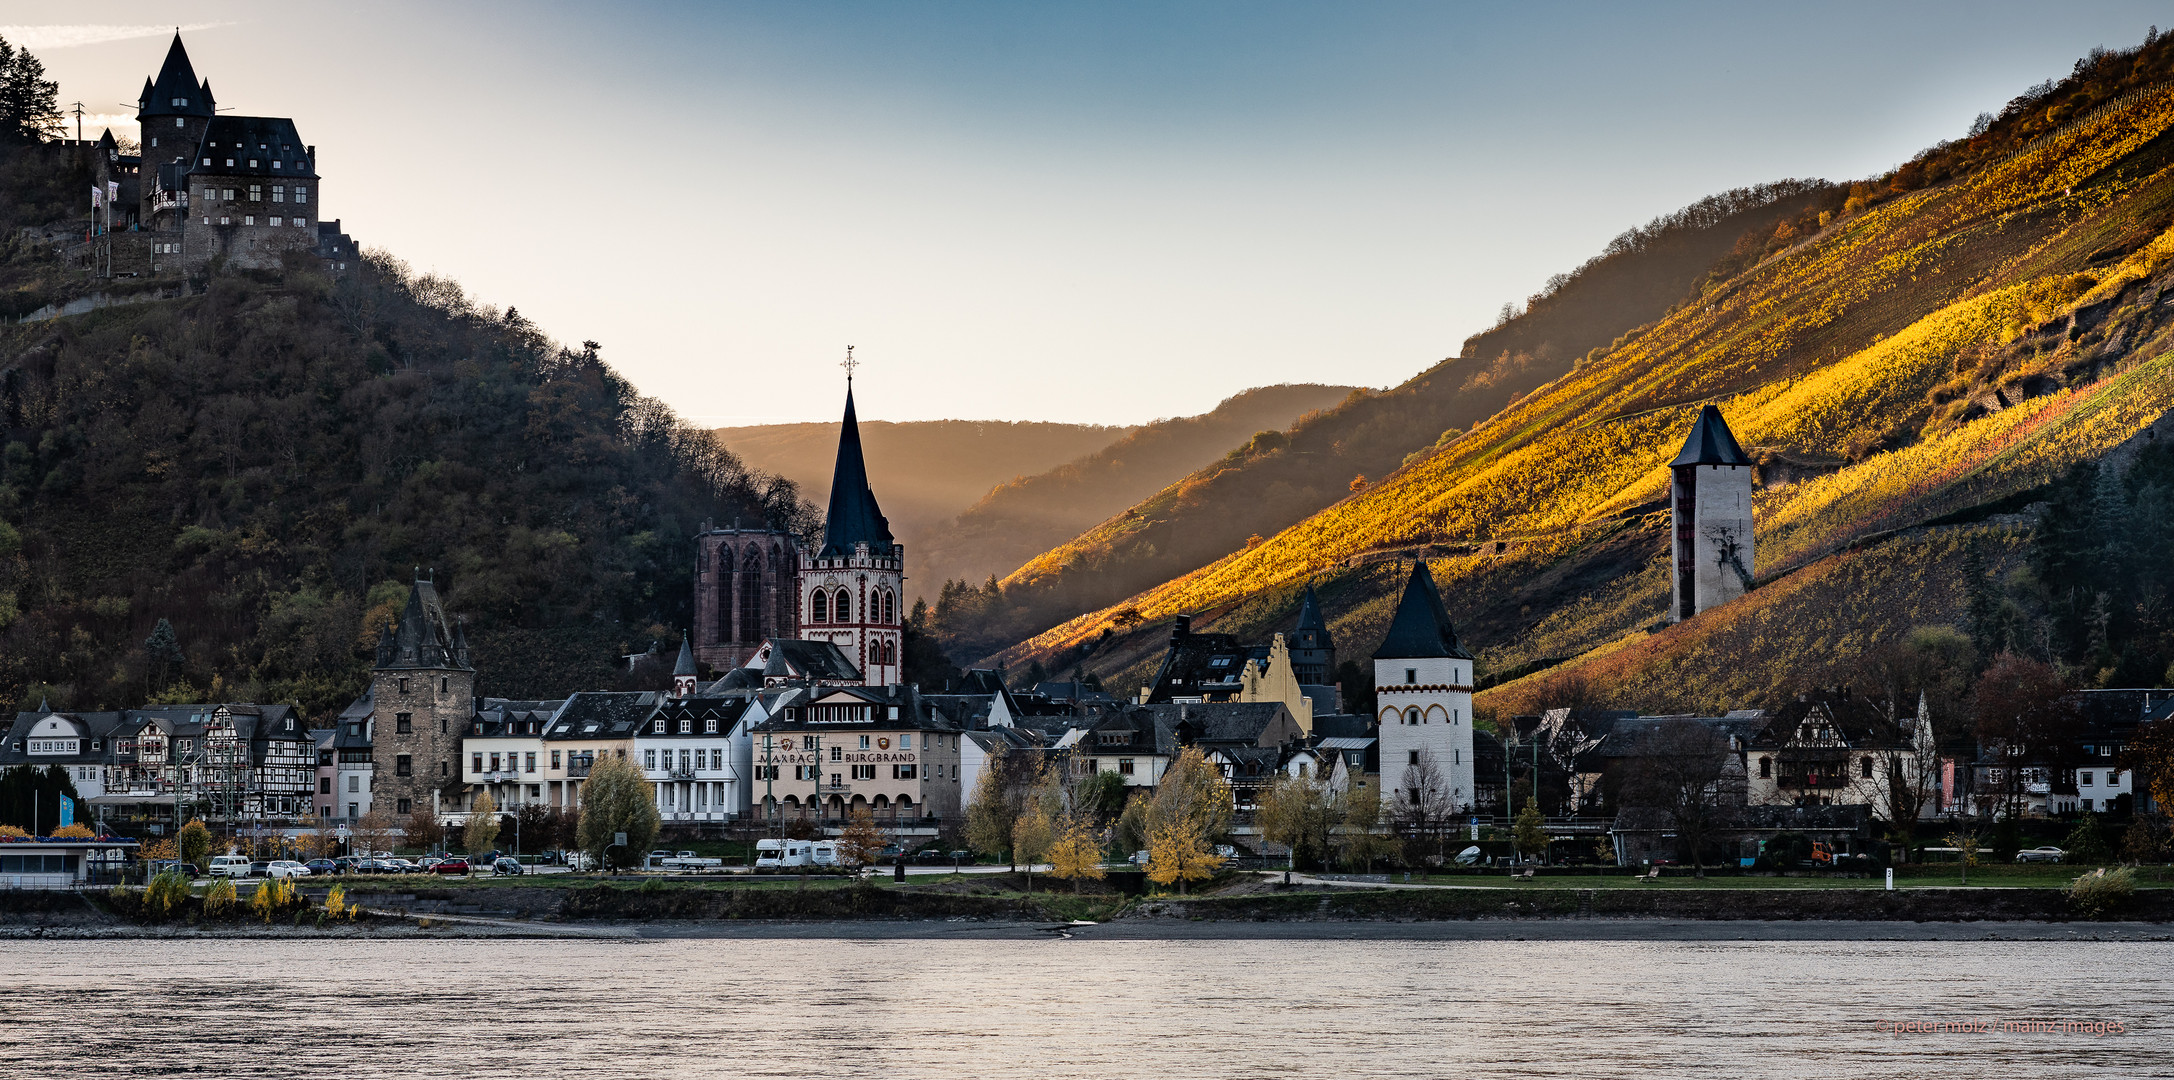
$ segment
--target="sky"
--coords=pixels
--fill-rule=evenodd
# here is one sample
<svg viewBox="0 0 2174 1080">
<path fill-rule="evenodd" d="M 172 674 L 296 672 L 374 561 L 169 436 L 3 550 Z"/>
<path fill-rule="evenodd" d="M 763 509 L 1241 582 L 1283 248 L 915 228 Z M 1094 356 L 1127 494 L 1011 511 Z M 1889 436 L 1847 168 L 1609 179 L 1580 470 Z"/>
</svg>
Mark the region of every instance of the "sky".
<svg viewBox="0 0 2174 1080">
<path fill-rule="evenodd" d="M 835 418 L 845 346 L 856 346 L 860 416 L 1128 423 L 1201 412 L 1244 388 L 1289 381 L 1391 386 L 1458 350 L 1464 338 L 1623 231 L 1716 191 L 1787 177 L 1859 178 L 1889 169 L 2101 45 L 2126 48 L 2171 13 L 2154 3 L 1511 4 L 849 2 L 827 3 L 99 3 L 0 0 L 0 36 L 32 49 L 95 129 L 133 137 L 134 98 L 162 60 L 177 20 L 196 71 L 236 113 L 291 117 L 317 152 L 324 207 L 359 242 L 460 282 L 478 302 L 515 307 L 563 342 L 591 339 L 633 384 L 706 427 Z"/>
</svg>

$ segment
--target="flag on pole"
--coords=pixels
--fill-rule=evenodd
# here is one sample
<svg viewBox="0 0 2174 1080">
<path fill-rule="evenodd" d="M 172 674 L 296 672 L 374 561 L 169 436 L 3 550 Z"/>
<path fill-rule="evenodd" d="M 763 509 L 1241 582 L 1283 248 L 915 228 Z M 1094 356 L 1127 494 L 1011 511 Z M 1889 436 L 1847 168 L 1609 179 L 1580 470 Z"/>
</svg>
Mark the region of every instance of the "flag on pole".
<svg viewBox="0 0 2174 1080">
<path fill-rule="evenodd" d="M 107 196 L 109 205 L 117 204 L 119 195 L 119 186 L 118 181 L 109 180 L 107 183 Z"/>
<path fill-rule="evenodd" d="M 91 189 L 93 208 L 97 208 L 103 205 L 102 202 L 103 193 L 95 183 Z"/>
</svg>

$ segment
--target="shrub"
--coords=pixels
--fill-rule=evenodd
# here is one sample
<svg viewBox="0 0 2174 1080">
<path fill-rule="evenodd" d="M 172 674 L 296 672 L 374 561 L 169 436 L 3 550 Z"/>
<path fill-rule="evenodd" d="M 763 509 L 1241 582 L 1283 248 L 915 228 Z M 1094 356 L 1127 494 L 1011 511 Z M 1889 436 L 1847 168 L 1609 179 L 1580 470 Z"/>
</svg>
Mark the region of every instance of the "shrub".
<svg viewBox="0 0 2174 1080">
<path fill-rule="evenodd" d="M 221 877 L 214 880 L 207 890 L 203 898 L 203 907 L 206 917 L 222 917 L 232 913 L 237 905 L 237 894 L 232 879 L 228 877 Z"/>
<path fill-rule="evenodd" d="M 2077 877 L 2065 892 L 2079 915 L 2088 919 L 2103 919 L 2127 907 L 2134 898 L 2135 882 L 2133 871 L 2125 867 L 2110 872 L 2102 868 Z"/>
<path fill-rule="evenodd" d="M 144 916 L 153 919 L 164 919 L 170 917 L 184 908 L 191 894 L 189 880 L 185 874 L 171 870 L 158 874 L 152 878 L 143 892 L 141 909 Z"/>
<path fill-rule="evenodd" d="M 323 905 L 325 915 L 336 919 L 344 917 L 350 919 L 354 917 L 356 907 L 346 902 L 344 885 L 334 885 L 328 893 Z"/>
<path fill-rule="evenodd" d="M 251 914 L 269 924 L 273 916 L 297 906 L 296 891 L 293 878 L 279 878 L 263 881 L 258 887 L 250 903 Z"/>
</svg>

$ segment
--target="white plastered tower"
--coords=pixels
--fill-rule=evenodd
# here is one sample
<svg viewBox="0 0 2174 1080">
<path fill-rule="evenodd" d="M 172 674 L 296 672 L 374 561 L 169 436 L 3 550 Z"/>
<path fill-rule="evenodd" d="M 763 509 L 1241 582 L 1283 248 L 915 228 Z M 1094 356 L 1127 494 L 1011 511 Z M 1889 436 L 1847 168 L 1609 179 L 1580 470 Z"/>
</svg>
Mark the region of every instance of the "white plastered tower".
<svg viewBox="0 0 2174 1080">
<path fill-rule="evenodd" d="M 1750 588 L 1754 569 L 1753 466 L 1726 424 L 1717 406 L 1705 405 L 1681 452 L 1671 464 L 1671 621 L 1680 621 L 1739 597 Z"/>
<path fill-rule="evenodd" d="M 1452 813 L 1468 809 L 1475 799 L 1471 711 L 1473 658 L 1461 647 L 1424 559 L 1416 562 L 1387 635 L 1374 655 L 1382 799 L 1385 812 L 1394 814 L 1399 805 L 1412 803 L 1424 770 L 1415 773 L 1414 765 L 1430 756 L 1434 764 L 1436 795 L 1443 797 Z"/>
</svg>

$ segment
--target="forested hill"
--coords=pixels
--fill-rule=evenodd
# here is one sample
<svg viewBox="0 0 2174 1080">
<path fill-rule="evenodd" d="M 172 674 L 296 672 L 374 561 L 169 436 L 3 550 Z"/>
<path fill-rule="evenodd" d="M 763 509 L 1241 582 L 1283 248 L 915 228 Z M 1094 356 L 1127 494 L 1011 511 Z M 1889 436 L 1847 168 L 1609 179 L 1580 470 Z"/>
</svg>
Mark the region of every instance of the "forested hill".
<svg viewBox="0 0 2174 1080">
<path fill-rule="evenodd" d="M 452 614 L 466 620 L 482 693 L 536 698 L 614 685 L 616 655 L 674 637 L 690 616 L 691 535 L 703 520 L 779 520 L 804 529 L 814 513 L 787 483 L 753 473 L 658 402 L 641 397 L 588 346 L 562 349 L 515 312 L 476 306 L 453 284 L 375 255 L 337 282 L 303 258 L 283 274 L 211 276 L 197 295 L 0 328 L 0 685 L 8 698 L 85 709 L 159 700 L 293 702 L 320 716 L 362 690 L 379 626 L 396 611 L 416 567 L 433 574 Z M 15 280 L 36 281 L 47 294 L 73 286 L 31 246 L 10 249 Z M 170 621 L 178 651 L 145 647 L 161 619 Z"/>
<path fill-rule="evenodd" d="M 1508 712 L 1569 703 L 1657 709 L 1717 709 L 1771 703 L 1790 690 L 1853 680 L 1922 628 L 1935 640 L 1967 640 L 1981 664 L 2003 650 L 2053 664 L 2079 685 L 2152 686 L 2174 678 L 2174 454 L 2174 39 L 2154 36 L 2138 49 L 2093 52 L 2064 80 L 2031 88 L 1951 142 L 1804 206 L 1718 264 L 1654 323 L 1638 328 L 1319 513 L 1023 643 L 1000 657 L 1017 667 L 1085 668 L 1126 689 L 1154 662 L 1168 617 L 1191 612 L 1194 628 L 1258 638 L 1289 625 L 1303 584 L 1314 581 L 1346 656 L 1363 655 L 1378 638 L 1410 558 L 1429 558 L 1464 637 L 1497 685 L 1476 704 Z M 1668 463 L 1703 404 L 1716 403 L 1758 464 L 1756 590 L 1677 626 L 1666 625 Z"/>
</svg>

